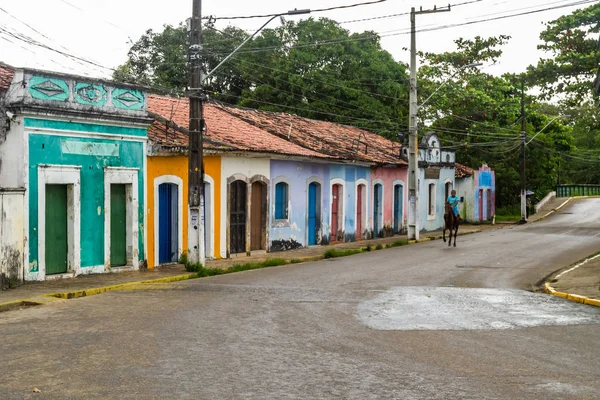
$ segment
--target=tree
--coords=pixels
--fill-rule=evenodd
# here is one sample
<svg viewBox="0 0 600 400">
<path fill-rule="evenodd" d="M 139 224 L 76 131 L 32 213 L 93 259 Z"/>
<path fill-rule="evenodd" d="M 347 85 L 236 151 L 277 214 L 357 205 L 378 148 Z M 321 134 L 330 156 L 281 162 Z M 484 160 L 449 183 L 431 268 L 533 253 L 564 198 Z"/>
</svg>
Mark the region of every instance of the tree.
<svg viewBox="0 0 600 400">
<path fill-rule="evenodd" d="M 508 36 L 484 38 L 476 37 L 472 40 L 456 39 L 457 50 L 440 54 L 426 53 L 422 54 L 425 66 L 420 69 L 421 97 L 425 98 L 443 83 L 447 82 L 422 109 L 421 120 L 426 126 L 422 130 L 432 130 L 440 135 L 445 145 L 455 150 L 457 159 L 462 163 L 474 167 L 486 163 L 496 171 L 496 199 L 498 207 L 505 210 L 518 209 L 520 188 L 521 111 L 520 106 L 522 76 L 508 74 L 498 77 L 485 73 L 485 69 L 460 69 L 466 65 L 479 62 L 492 63 L 502 55 L 500 47 L 510 40 Z M 569 151 L 572 145 L 571 129 L 563 124 L 562 119 L 556 119 L 527 146 L 527 187 L 537 193 L 546 193 L 553 188 L 558 173 L 559 151 Z M 530 138 L 538 132 L 557 115 L 556 109 L 548 105 L 536 103 L 536 98 L 528 95 L 526 99 L 526 132 Z M 545 114 L 554 111 L 554 116 Z"/>
<path fill-rule="evenodd" d="M 550 53 L 552 57 L 540 59 L 537 65 L 528 67 L 528 72 L 531 82 L 541 87 L 543 99 L 549 99 L 557 95 L 562 95 L 567 103 L 572 106 L 590 99 L 593 92 L 593 81 L 596 75 L 600 58 L 599 41 L 598 34 L 600 30 L 600 2 L 586 8 L 577 10 L 571 14 L 563 16 L 546 24 L 546 28 L 540 35 L 542 43 L 537 47 Z"/>
<path fill-rule="evenodd" d="M 362 127 L 393 138 L 406 129 L 408 108 L 408 80 L 405 65 L 395 61 L 389 53 L 381 48 L 378 34 L 373 32 L 351 33 L 332 20 L 311 18 L 297 22 L 282 20 L 282 25 L 274 29 L 265 29 L 223 65 L 205 83 L 205 88 L 213 99 L 237 105 L 268 110 L 294 113 L 302 116 Z M 158 86 L 168 89 L 184 90 L 187 85 L 186 53 L 187 49 L 185 25 L 174 27 L 166 25 L 160 34 L 149 30 L 130 49 L 127 60 L 114 74 L 115 79 Z M 219 31 L 207 26 L 203 31 L 205 73 L 212 70 L 240 43 L 247 37 L 247 33 L 235 27 L 229 27 Z"/>
</svg>

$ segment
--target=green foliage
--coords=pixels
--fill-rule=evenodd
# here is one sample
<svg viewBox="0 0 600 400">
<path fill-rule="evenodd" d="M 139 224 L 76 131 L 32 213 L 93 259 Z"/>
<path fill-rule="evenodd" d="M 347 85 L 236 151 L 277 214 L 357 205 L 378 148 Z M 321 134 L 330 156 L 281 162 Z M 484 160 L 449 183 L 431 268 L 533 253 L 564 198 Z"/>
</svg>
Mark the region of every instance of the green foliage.
<svg viewBox="0 0 600 400">
<path fill-rule="evenodd" d="M 394 242 L 388 244 L 388 247 L 398 247 L 403 246 L 408 244 L 408 241 L 404 240 L 398 240 Z"/>
<path fill-rule="evenodd" d="M 310 18 L 298 22 L 282 20 L 283 24 L 276 29 L 265 29 L 223 65 L 205 82 L 208 92 L 215 99 L 232 104 L 265 110 L 287 112 L 306 117 L 362 127 L 394 139 L 407 125 L 408 78 L 405 65 L 395 61 L 389 53 L 381 48 L 378 35 L 374 32 L 351 33 L 336 22 L 325 18 L 316 19 Z M 160 33 L 149 30 L 130 48 L 127 61 L 118 68 L 113 77 L 117 80 L 161 87 L 165 90 L 183 91 L 188 84 L 187 53 L 188 44 L 185 25 L 174 27 L 166 24 Z M 211 71 L 247 37 L 247 32 L 231 26 L 219 31 L 208 28 L 203 30 L 205 72 Z M 337 42 L 333 44 L 314 45 L 318 41 Z"/>
<path fill-rule="evenodd" d="M 596 75 L 600 53 L 598 49 L 598 32 L 600 32 L 600 2 L 586 8 L 577 10 L 570 14 L 562 16 L 546 24 L 546 29 L 539 35 L 542 42 L 537 48 L 544 50 L 550 54 L 549 58 L 540 59 L 537 65 L 528 67 L 528 72 L 532 83 L 541 87 L 544 98 L 549 99 L 558 94 L 564 95 L 567 104 L 576 105 L 586 99 L 590 99 L 592 92 L 592 83 Z"/>
<path fill-rule="evenodd" d="M 375 250 L 380 250 L 384 248 L 382 244 L 377 244 L 377 247 L 376 245 Z"/>
<path fill-rule="evenodd" d="M 219 275 L 250 270 L 285 265 L 289 262 L 280 258 L 274 258 L 259 262 L 252 262 L 241 264 L 236 264 L 227 268 L 207 268 L 198 263 L 189 263 L 185 258 L 185 271 L 197 273 L 198 277 L 203 277 Z M 182 261 L 183 255 L 180 261 Z"/>
<path fill-rule="evenodd" d="M 331 258 L 344 257 L 360 253 L 363 251 L 360 249 L 328 249 L 324 254 L 324 258 L 327 259 Z"/>
</svg>

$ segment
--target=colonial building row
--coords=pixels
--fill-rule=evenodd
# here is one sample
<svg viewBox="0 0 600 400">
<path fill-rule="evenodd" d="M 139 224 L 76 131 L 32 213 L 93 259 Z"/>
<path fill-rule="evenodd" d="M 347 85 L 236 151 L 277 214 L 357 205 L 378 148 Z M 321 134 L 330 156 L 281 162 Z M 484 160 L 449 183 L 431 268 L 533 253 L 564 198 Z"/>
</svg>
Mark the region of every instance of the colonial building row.
<svg viewBox="0 0 600 400">
<path fill-rule="evenodd" d="M 0 235 L 0 273 L 17 280 L 38 280 L 93 273 L 122 271 L 173 263 L 188 249 L 188 100 L 149 94 L 136 87 L 113 82 L 28 69 L 16 69 L 0 63 Z M 406 150 L 400 144 L 358 128 L 280 113 L 264 112 L 211 103 L 205 105 L 203 222 L 205 227 L 205 253 L 207 258 L 223 258 L 263 251 L 280 251 L 315 245 L 393 235 L 403 232 L 406 226 L 407 182 Z M 440 229 L 443 223 L 444 201 L 453 187 L 459 191 L 467 218 L 477 220 L 489 219 L 494 213 L 494 173 L 484 166 L 478 172 L 456 164 L 454 153 L 443 148 L 436 134 L 423 135 L 419 151 L 419 228 L 426 230 Z"/>
</svg>

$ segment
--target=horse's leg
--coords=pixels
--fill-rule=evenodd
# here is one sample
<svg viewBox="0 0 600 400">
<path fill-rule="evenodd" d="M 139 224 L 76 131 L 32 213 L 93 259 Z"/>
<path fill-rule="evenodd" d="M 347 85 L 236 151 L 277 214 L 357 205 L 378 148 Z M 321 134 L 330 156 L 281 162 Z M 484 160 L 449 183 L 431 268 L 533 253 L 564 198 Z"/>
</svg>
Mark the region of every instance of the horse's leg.
<svg viewBox="0 0 600 400">
<path fill-rule="evenodd" d="M 444 217 L 444 221 L 443 234 L 443 242 L 446 242 L 446 238 L 445 233 L 447 226 L 447 224 L 446 217 Z"/>
<path fill-rule="evenodd" d="M 454 233 L 454 247 L 456 247 L 456 240 L 459 227 L 459 220 L 456 220 L 455 228 Z"/>
</svg>

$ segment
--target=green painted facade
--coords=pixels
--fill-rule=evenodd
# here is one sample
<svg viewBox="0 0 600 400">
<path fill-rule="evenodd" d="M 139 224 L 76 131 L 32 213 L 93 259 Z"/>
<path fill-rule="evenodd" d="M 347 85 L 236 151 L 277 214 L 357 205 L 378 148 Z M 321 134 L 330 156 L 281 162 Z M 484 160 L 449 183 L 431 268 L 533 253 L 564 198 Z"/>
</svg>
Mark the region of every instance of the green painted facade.
<svg viewBox="0 0 600 400">
<path fill-rule="evenodd" d="M 30 118 L 25 118 L 25 129 L 33 127 L 51 128 L 55 133 L 51 135 L 28 132 L 29 162 L 29 258 L 30 266 L 35 266 L 32 272 L 38 268 L 38 164 L 81 166 L 80 201 L 81 268 L 104 265 L 104 167 L 121 167 L 138 168 L 138 197 L 139 201 L 138 216 L 140 222 L 139 231 L 139 259 L 143 261 L 144 255 L 144 174 L 144 148 L 142 142 L 114 139 L 105 139 L 74 137 L 65 132 L 64 136 L 59 134 L 61 130 L 67 130 L 91 133 L 111 133 L 117 135 L 125 135 L 146 136 L 146 129 L 121 127 L 98 124 L 76 123 Z"/>
</svg>

